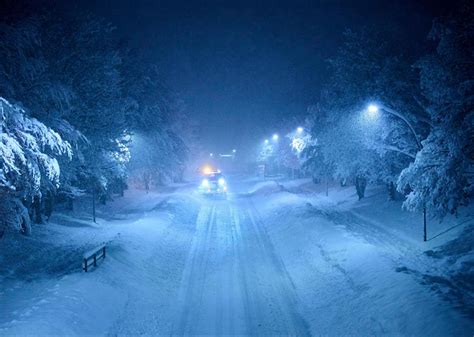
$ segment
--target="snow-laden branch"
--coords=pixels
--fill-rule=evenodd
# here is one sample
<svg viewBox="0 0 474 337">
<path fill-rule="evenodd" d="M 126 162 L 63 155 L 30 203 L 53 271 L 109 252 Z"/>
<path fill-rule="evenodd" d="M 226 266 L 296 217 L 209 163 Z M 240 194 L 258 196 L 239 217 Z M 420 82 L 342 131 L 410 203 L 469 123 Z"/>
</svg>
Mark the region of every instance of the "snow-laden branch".
<svg viewBox="0 0 474 337">
<path fill-rule="evenodd" d="M 429 109 L 416 95 L 412 95 L 412 96 L 414 100 L 418 105 L 421 108 L 428 113 L 430 113 Z M 423 116 L 417 116 L 417 120 L 430 126 L 431 127 L 433 127 L 433 125 L 430 119 Z"/>
<path fill-rule="evenodd" d="M 414 128 L 408 119 L 402 114 L 395 110 L 384 105 L 380 107 L 380 108 L 388 113 L 397 117 L 400 119 L 407 125 L 411 132 L 416 142 L 419 151 L 420 149 L 421 151 L 422 146 L 418 136 Z"/>
<path fill-rule="evenodd" d="M 400 153 L 411 158 L 411 159 L 415 159 L 416 157 L 417 156 L 413 154 L 403 150 L 391 145 L 384 145 L 383 147 L 385 150 L 392 151 L 399 153 Z"/>
<path fill-rule="evenodd" d="M 30 193 L 36 193 L 42 184 L 46 182 L 58 186 L 60 170 L 56 157 L 64 155 L 70 158 L 73 154 L 69 143 L 63 140 L 59 134 L 34 118 L 29 118 L 22 109 L 9 103 L 6 99 L 0 98 L 0 109 L 2 118 L 0 122 L 1 129 L 0 138 L 0 170 L 1 174 L 0 187 L 21 192 L 26 196 Z"/>
</svg>

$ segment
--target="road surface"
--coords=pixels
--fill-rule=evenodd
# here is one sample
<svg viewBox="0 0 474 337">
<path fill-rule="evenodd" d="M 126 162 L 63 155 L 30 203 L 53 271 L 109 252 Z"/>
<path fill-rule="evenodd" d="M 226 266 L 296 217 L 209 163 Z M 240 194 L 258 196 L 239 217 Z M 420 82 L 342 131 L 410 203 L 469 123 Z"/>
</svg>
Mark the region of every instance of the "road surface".
<svg viewBox="0 0 474 337">
<path fill-rule="evenodd" d="M 209 200 L 204 202 L 199 212 L 196 222 L 196 229 L 190 252 L 187 258 L 180 289 L 172 331 L 172 335 L 192 335 L 196 334 L 229 335 L 255 334 L 304 336 L 309 334 L 306 324 L 298 312 L 298 302 L 293 284 L 283 264 L 274 249 L 265 230 L 259 221 L 258 214 L 247 199 L 235 199 L 233 200 Z"/>
<path fill-rule="evenodd" d="M 282 335 L 305 336 L 310 334 L 308 328 L 298 309 L 298 300 L 294 286 L 283 264 L 273 246 L 255 208 L 250 199 L 244 196 L 232 195 L 226 199 L 197 196 L 198 206 L 189 226 L 175 218 L 168 227 L 157 233 L 149 228 L 145 229 L 146 237 L 152 235 L 150 249 L 142 236 L 137 237 L 129 236 L 131 242 L 142 241 L 137 248 L 148 252 L 142 262 L 133 257 L 131 269 L 137 281 L 137 287 L 127 289 L 127 303 L 119 318 L 108 332 L 109 336 L 162 334 L 179 336 L 188 335 Z M 152 213 L 145 217 L 144 224 L 158 222 L 159 213 Z M 176 227 L 190 227 L 176 234 L 172 234 Z"/>
</svg>

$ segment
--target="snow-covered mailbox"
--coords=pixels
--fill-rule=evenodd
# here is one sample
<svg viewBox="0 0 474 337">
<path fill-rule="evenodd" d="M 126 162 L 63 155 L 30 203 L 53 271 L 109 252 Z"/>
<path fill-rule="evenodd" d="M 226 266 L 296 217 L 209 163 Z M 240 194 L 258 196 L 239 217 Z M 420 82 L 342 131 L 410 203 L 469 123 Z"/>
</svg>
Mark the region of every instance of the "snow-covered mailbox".
<svg viewBox="0 0 474 337">
<path fill-rule="evenodd" d="M 89 267 L 93 266 L 95 267 L 97 266 L 97 262 L 101 259 L 105 259 L 106 255 L 106 248 L 105 244 L 104 244 L 99 247 L 84 254 L 83 259 L 83 269 L 86 273 L 89 269 Z"/>
</svg>

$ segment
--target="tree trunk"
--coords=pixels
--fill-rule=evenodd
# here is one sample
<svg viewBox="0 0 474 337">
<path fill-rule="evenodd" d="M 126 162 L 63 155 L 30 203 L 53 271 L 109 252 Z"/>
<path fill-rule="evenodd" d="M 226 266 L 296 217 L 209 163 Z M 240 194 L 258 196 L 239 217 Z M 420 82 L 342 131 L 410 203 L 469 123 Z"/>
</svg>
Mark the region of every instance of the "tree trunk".
<svg viewBox="0 0 474 337">
<path fill-rule="evenodd" d="M 101 193 L 99 198 L 100 202 L 102 205 L 106 205 L 107 197 L 107 196 L 106 192 L 102 192 L 104 193 Z"/>
<path fill-rule="evenodd" d="M 341 187 L 345 187 L 347 185 L 347 181 L 346 178 L 340 180 L 340 185 Z"/>
<path fill-rule="evenodd" d="M 147 194 L 149 191 L 149 181 L 146 177 L 145 182 L 145 188 Z"/>
<path fill-rule="evenodd" d="M 391 201 L 395 200 L 396 194 L 395 184 L 391 181 L 388 184 L 388 196 Z"/>
<path fill-rule="evenodd" d="M 119 189 L 119 194 L 122 198 L 124 196 L 125 184 L 125 183 L 121 181 L 119 187 L 120 191 Z"/>
<path fill-rule="evenodd" d="M 33 204 L 34 216 L 34 222 L 37 224 L 41 224 L 43 223 L 42 214 L 42 204 L 41 206 L 42 201 L 40 197 L 39 196 L 35 196 L 33 200 Z"/>
<path fill-rule="evenodd" d="M 49 221 L 54 209 L 54 194 L 50 191 L 48 191 L 45 198 L 45 213 L 46 219 L 49 223 Z"/>
<path fill-rule="evenodd" d="M 66 199 L 67 197 L 66 204 L 67 210 L 72 211 L 74 210 L 74 202 L 73 204 L 74 198 L 71 196 L 67 196 Z"/>
<path fill-rule="evenodd" d="M 30 236 L 31 234 L 31 225 L 29 222 L 28 218 L 22 216 L 21 219 L 20 229 L 20 233 L 26 236 Z"/>
<path fill-rule="evenodd" d="M 146 192 L 147 193 L 149 192 L 150 186 L 150 181 L 151 179 L 149 174 L 148 173 L 144 173 L 143 176 L 143 180 Z"/>
<path fill-rule="evenodd" d="M 326 177 L 326 197 L 328 197 L 328 191 L 329 179 L 330 178 Z"/>
<path fill-rule="evenodd" d="M 361 176 L 357 176 L 355 181 L 355 185 L 359 200 L 360 200 L 365 197 L 365 191 L 367 183 L 367 181 L 365 177 Z"/>
<path fill-rule="evenodd" d="M 18 202 L 17 207 L 18 207 L 18 211 L 20 215 L 20 233 L 27 236 L 31 235 L 31 219 L 28 208 L 25 205 L 25 201 L 21 202 Z"/>
<path fill-rule="evenodd" d="M 21 202 L 25 209 L 26 214 L 27 212 L 28 218 L 32 221 L 34 218 L 34 210 L 32 201 L 28 198 L 23 198 Z"/>
</svg>

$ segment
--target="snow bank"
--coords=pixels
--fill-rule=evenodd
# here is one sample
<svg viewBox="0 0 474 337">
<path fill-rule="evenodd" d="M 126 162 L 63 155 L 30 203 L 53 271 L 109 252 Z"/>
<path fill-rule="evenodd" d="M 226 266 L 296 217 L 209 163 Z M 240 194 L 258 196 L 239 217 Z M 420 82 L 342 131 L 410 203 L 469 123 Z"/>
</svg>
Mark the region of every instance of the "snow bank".
<svg viewBox="0 0 474 337">
<path fill-rule="evenodd" d="M 281 185 L 274 181 L 264 181 L 262 182 L 258 182 L 247 191 L 248 196 L 249 195 L 267 195 L 276 192 L 281 191 L 283 187 Z"/>
<path fill-rule="evenodd" d="M 66 216 L 70 221 L 66 225 L 54 224 L 38 227 L 31 238 L 18 237 L 22 246 L 30 252 L 14 256 L 16 241 L 12 238 L 7 242 L 3 240 L 0 261 L 5 268 L 0 271 L 2 287 L 0 291 L 0 335 L 99 335 L 115 334 L 122 335 L 156 334 L 162 331 L 169 331 L 172 320 L 170 308 L 177 295 L 177 288 L 195 228 L 195 218 L 200 205 L 196 199 L 185 192 L 171 195 L 147 194 L 129 190 L 125 197 L 107 205 L 98 207 L 100 212 L 116 212 L 118 220 L 107 221 L 99 218 L 99 226 L 81 220 L 72 225 L 73 219 L 70 215 Z M 81 272 L 82 253 L 107 241 L 107 257 L 88 273 Z"/>
<path fill-rule="evenodd" d="M 473 274 L 473 228 L 465 223 L 437 237 L 426 243 L 422 241 L 421 215 L 402 211 L 399 202 L 388 201 L 383 189 L 369 189 L 365 200 L 358 201 L 353 187 L 332 187 L 329 191 L 329 197 L 325 197 L 325 187 L 280 182 L 280 185 L 290 187 L 270 194 L 258 195 L 252 198 L 275 248 L 280 255 L 295 285 L 304 314 L 314 335 L 345 335 L 363 332 L 364 335 L 428 335 L 432 336 L 469 335 L 474 329 L 473 313 L 474 304 L 472 288 Z M 469 217 L 468 213 L 458 219 L 448 219 L 443 223 L 429 223 L 433 234 L 450 228 L 456 223 L 462 223 Z"/>
</svg>

